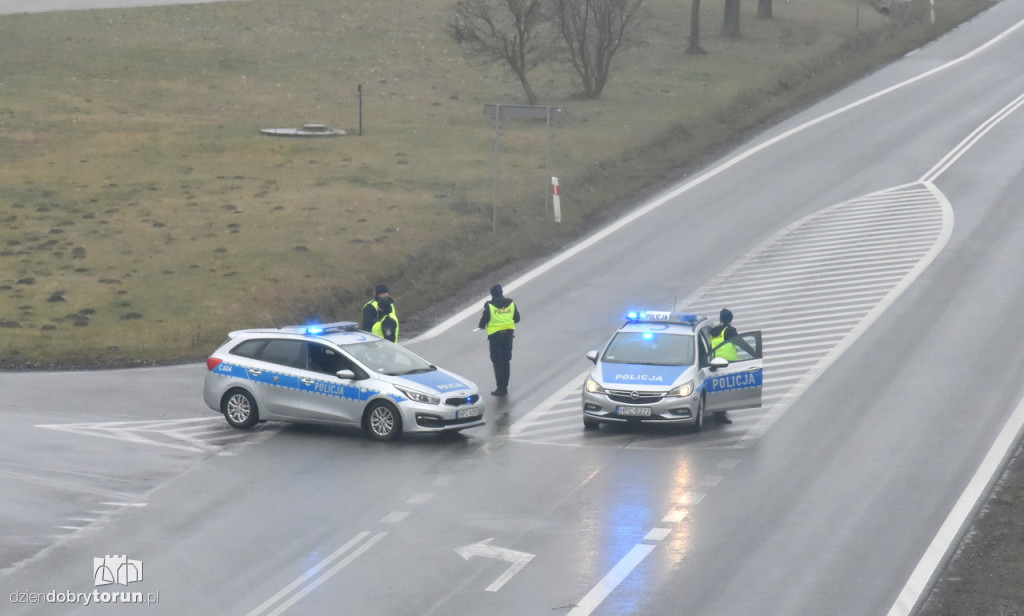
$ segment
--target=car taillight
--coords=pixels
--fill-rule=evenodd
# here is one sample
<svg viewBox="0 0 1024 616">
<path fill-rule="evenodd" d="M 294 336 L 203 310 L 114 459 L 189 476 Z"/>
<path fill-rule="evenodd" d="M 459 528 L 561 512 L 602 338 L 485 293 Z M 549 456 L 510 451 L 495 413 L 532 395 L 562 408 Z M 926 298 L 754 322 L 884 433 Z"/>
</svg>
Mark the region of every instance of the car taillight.
<svg viewBox="0 0 1024 616">
<path fill-rule="evenodd" d="M 219 358 L 213 357 L 209 357 L 206 362 L 207 367 L 209 371 L 212 371 L 223 361 Z"/>
</svg>

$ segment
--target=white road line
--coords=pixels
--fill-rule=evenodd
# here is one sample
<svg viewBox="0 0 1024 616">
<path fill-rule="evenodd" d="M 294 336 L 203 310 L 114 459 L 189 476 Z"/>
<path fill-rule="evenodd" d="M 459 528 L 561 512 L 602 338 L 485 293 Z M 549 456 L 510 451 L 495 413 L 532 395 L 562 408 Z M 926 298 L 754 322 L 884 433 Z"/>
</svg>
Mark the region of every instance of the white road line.
<svg viewBox="0 0 1024 616">
<path fill-rule="evenodd" d="M 631 571 L 645 559 L 648 554 L 655 549 L 656 545 L 644 544 L 637 544 L 631 550 L 573 609 L 568 616 L 585 616 L 591 614 L 600 604 L 621 582 Z"/>
<path fill-rule="evenodd" d="M 673 524 L 677 524 L 683 520 L 688 516 L 689 512 L 688 510 L 673 509 L 669 511 L 669 513 L 664 516 L 661 521 L 664 523 Z"/>
<path fill-rule="evenodd" d="M 930 581 L 952 546 L 956 543 L 964 530 L 964 525 L 982 499 L 991 489 L 1021 438 L 1024 427 L 1024 399 L 1021 400 L 1004 426 L 973 477 L 954 506 L 890 609 L 887 616 L 907 616 L 920 600 L 925 589 L 930 588 Z"/>
<path fill-rule="evenodd" d="M 550 396 L 539 405 L 515 422 L 509 428 L 509 437 L 514 438 L 525 429 L 540 419 L 547 411 L 563 401 L 573 390 L 580 388 L 583 381 L 589 374 L 592 369 L 587 369 L 586 371 L 570 381 L 560 389 Z M 582 409 L 581 411 L 581 423 L 582 421 Z"/>
<path fill-rule="evenodd" d="M 652 529 L 648 533 L 644 538 L 645 541 L 660 541 L 667 537 L 670 534 L 671 530 L 670 528 L 665 528 L 657 527 Z"/>
<path fill-rule="evenodd" d="M 936 179 L 971 148 L 974 144 L 1004 119 L 1024 104 L 1024 93 L 990 118 L 967 137 L 952 151 L 922 177 L 922 182 L 930 182 Z M 1020 22 L 1002 34 L 1005 35 L 1021 26 L 1024 22 Z"/>
<path fill-rule="evenodd" d="M 369 531 L 362 531 L 333 553 L 310 569 L 255 609 L 248 613 L 248 616 L 260 616 L 294 590 L 299 589 L 294 595 L 272 612 L 268 612 L 268 616 L 277 616 L 296 602 L 353 561 L 385 536 L 387 532 L 379 532 L 356 549 L 357 545 L 370 535 Z M 319 572 L 353 548 L 353 552 L 317 578 L 310 581 Z"/>
<path fill-rule="evenodd" d="M 93 486 L 36 474 L 0 469 L 0 476 L 28 483 L 45 485 L 59 490 L 79 492 L 105 498 L 115 498 L 119 499 L 132 498 L 132 494 L 116 490 L 111 490 Z"/>
</svg>

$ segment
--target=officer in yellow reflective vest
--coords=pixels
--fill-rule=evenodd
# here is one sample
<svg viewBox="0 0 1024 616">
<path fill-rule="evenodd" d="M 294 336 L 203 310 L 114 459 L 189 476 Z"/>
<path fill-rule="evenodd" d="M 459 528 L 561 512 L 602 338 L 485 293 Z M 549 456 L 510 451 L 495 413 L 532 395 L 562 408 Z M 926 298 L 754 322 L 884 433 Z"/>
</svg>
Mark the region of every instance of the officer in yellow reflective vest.
<svg viewBox="0 0 1024 616">
<path fill-rule="evenodd" d="M 378 307 L 378 317 L 371 329 L 371 333 L 397 344 L 399 326 L 398 321 L 394 314 L 393 307 L 393 301 L 388 297 L 384 297 L 376 302 Z"/>
<path fill-rule="evenodd" d="M 735 337 L 738 333 L 736 329 L 731 326 L 733 315 L 731 311 L 723 308 L 720 312 L 720 324 L 714 327 L 710 330 L 711 340 L 710 339 L 711 349 L 710 358 L 719 357 L 723 358 L 731 362 L 738 360 L 737 351 L 735 345 L 729 340 Z"/>
<path fill-rule="evenodd" d="M 751 358 L 756 356 L 755 350 L 739 336 L 738 331 L 732 326 L 733 314 L 729 309 L 723 308 L 720 312 L 719 319 L 720 323 L 709 330 L 710 338 L 710 345 L 709 360 L 718 357 L 725 359 L 731 362 L 738 361 L 739 357 L 737 349 L 737 343 Z M 731 425 L 732 421 L 724 410 L 715 413 L 714 421 Z"/>
<path fill-rule="evenodd" d="M 723 308 L 720 312 L 719 324 L 710 330 L 711 340 L 710 339 L 711 350 L 709 354 L 709 359 L 720 357 L 731 362 L 738 359 L 737 352 L 734 344 L 726 341 L 737 335 L 737 331 L 731 325 L 733 315 L 730 310 Z M 725 411 L 715 412 L 714 420 L 720 423 L 731 424 L 732 422 Z"/>
<path fill-rule="evenodd" d="M 520 320 L 520 314 L 513 300 L 504 296 L 502 286 L 496 283 L 490 290 L 492 298 L 484 304 L 482 316 L 479 323 L 480 330 L 486 328 L 489 344 L 490 356 L 494 369 L 496 388 L 491 394 L 495 396 L 506 396 L 510 375 L 510 362 L 512 354 L 514 332 L 516 325 Z"/>
<path fill-rule="evenodd" d="M 374 298 L 364 304 L 362 318 L 362 330 L 369 332 L 373 332 L 373 328 L 375 323 L 380 320 L 380 301 L 386 298 L 391 301 L 391 317 L 397 322 L 397 312 L 394 305 L 394 301 L 390 297 L 388 287 L 383 284 L 377 284 L 375 290 Z"/>
</svg>

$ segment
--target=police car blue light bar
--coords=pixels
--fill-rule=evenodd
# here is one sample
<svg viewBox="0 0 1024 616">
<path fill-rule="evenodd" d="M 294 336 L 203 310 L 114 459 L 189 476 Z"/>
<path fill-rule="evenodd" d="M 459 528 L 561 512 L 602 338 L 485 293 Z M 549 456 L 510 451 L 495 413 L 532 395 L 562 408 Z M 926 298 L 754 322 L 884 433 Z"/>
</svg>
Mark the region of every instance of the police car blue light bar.
<svg viewBox="0 0 1024 616">
<path fill-rule="evenodd" d="M 343 321 L 324 324 L 295 325 L 280 328 L 286 330 L 293 330 L 299 333 L 311 335 L 319 335 L 327 333 L 347 331 L 354 331 L 359 328 L 359 324 L 351 321 Z"/>
<path fill-rule="evenodd" d="M 684 324 L 695 324 L 702 319 L 697 313 L 690 313 L 663 311 L 629 311 L 626 316 L 628 322 L 636 323 L 651 322 L 673 323 Z"/>
</svg>

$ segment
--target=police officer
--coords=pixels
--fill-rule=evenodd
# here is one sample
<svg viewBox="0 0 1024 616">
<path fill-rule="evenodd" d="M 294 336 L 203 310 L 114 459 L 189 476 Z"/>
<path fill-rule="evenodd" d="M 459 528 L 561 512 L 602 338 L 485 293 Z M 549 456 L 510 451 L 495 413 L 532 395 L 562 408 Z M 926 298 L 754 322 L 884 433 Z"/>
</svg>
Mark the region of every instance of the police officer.
<svg viewBox="0 0 1024 616">
<path fill-rule="evenodd" d="M 711 337 L 709 359 L 720 357 L 732 362 L 737 361 L 739 358 L 736 346 L 738 344 L 753 357 L 756 352 L 744 341 L 740 338 L 736 329 L 732 326 L 733 314 L 729 309 L 723 308 L 720 312 L 719 319 L 720 323 L 712 328 L 709 332 Z M 724 410 L 715 413 L 715 421 L 726 424 L 733 423 Z"/>
<path fill-rule="evenodd" d="M 362 316 L 362 329 L 368 332 L 372 332 L 375 323 L 380 319 L 379 312 L 380 308 L 379 301 L 385 298 L 391 300 L 391 316 L 397 323 L 398 319 L 396 310 L 394 305 L 394 301 L 390 298 L 388 287 L 383 284 L 377 284 L 375 290 L 374 298 L 364 304 Z"/>
<path fill-rule="evenodd" d="M 377 318 L 371 329 L 372 333 L 385 339 L 397 343 L 399 326 L 396 318 L 394 317 L 393 302 L 390 297 L 384 297 L 377 300 L 378 310 Z"/>
<path fill-rule="evenodd" d="M 490 393 L 495 396 L 506 396 L 510 375 L 510 362 L 512 354 L 514 332 L 516 325 L 520 320 L 520 314 L 513 300 L 504 296 L 502 287 L 499 283 L 490 288 L 492 298 L 484 304 L 482 317 L 479 322 L 479 329 L 486 328 L 489 344 L 490 356 L 494 369 L 496 384 L 496 390 Z"/>
<path fill-rule="evenodd" d="M 738 360 L 738 357 L 735 345 L 731 340 L 737 336 L 738 332 L 731 324 L 733 318 L 733 314 L 729 309 L 723 308 L 720 312 L 719 325 L 715 326 L 710 330 L 711 340 L 711 351 L 708 359 L 716 357 L 721 357 L 731 362 Z"/>
</svg>

